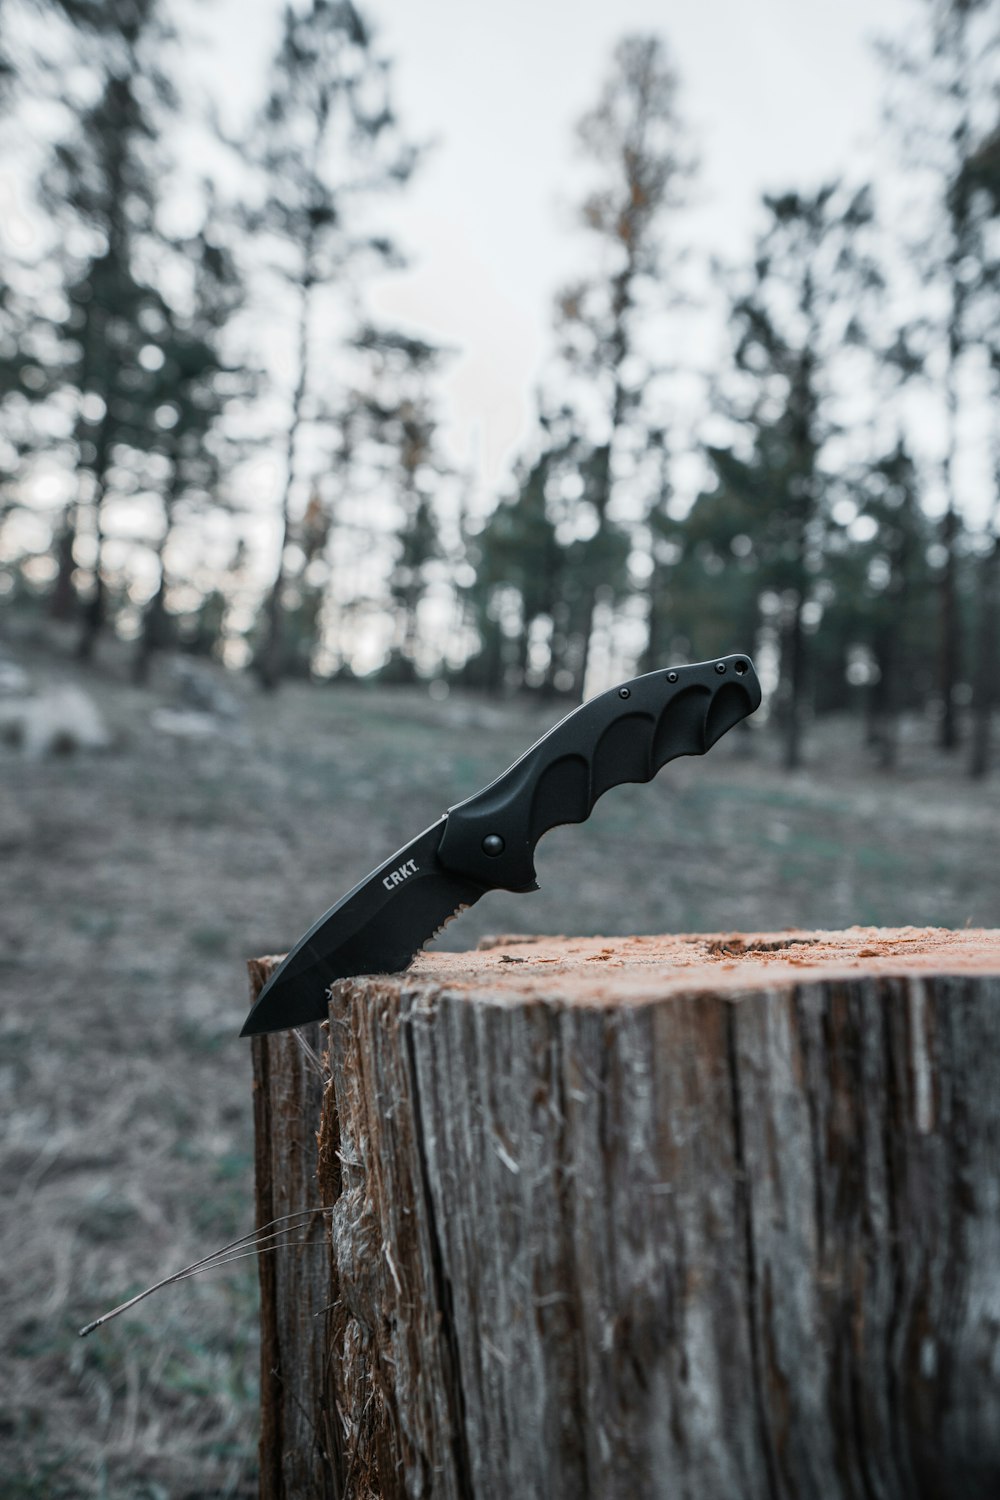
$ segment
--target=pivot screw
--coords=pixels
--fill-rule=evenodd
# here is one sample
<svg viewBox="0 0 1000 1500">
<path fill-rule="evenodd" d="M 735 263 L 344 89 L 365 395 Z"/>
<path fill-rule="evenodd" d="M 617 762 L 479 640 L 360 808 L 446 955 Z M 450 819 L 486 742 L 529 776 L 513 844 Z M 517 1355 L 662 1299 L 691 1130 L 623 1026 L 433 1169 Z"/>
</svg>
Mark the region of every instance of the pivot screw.
<svg viewBox="0 0 1000 1500">
<path fill-rule="evenodd" d="M 494 833 L 486 836 L 482 842 L 482 849 L 485 854 L 492 857 L 497 857 L 503 853 L 505 846 L 503 838 L 499 835 Z"/>
<path fill-rule="evenodd" d="M 672 683 L 676 683 L 678 679 L 678 674 L 674 669 L 666 673 L 668 682 Z"/>
<path fill-rule="evenodd" d="M 717 674 L 722 675 L 726 673 L 727 668 L 725 662 L 717 662 L 715 668 Z"/>
<path fill-rule="evenodd" d="M 737 675 L 744 675 L 748 669 L 748 665 L 746 661 L 742 660 L 738 660 L 734 665 L 734 669 Z"/>
<path fill-rule="evenodd" d="M 630 689 L 627 687 L 621 687 L 618 694 L 620 698 L 624 700 L 630 698 Z"/>
</svg>

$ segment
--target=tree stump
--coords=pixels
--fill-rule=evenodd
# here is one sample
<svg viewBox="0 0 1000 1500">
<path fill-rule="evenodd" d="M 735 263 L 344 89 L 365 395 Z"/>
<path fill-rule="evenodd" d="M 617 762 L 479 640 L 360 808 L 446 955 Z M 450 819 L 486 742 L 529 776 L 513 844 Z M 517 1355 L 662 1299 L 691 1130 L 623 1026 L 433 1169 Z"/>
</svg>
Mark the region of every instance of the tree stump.
<svg viewBox="0 0 1000 1500">
<path fill-rule="evenodd" d="M 329 1022 L 302 1041 L 289 1034 L 254 1039 L 260 1222 L 297 1207 L 318 1210 L 305 1242 L 262 1257 L 263 1382 L 262 1495 L 268 1500 L 322 1497 L 475 1497 L 479 1500 L 673 1497 L 978 1500 L 1000 1496 L 1000 932 L 858 929 L 845 932 L 607 939 L 495 939 L 473 954 L 424 954 L 405 975 L 348 980 L 333 988 Z M 270 967 L 253 965 L 255 993 Z"/>
</svg>

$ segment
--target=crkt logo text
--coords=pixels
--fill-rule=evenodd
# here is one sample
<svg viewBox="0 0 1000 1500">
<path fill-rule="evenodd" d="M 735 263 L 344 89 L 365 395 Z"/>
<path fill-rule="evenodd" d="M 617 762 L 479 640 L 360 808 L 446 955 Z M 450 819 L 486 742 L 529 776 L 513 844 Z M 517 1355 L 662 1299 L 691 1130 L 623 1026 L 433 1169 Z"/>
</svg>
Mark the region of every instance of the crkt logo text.
<svg viewBox="0 0 1000 1500">
<path fill-rule="evenodd" d="M 417 870 L 416 860 L 412 859 L 382 878 L 384 887 L 389 890 L 400 884 Z"/>
</svg>

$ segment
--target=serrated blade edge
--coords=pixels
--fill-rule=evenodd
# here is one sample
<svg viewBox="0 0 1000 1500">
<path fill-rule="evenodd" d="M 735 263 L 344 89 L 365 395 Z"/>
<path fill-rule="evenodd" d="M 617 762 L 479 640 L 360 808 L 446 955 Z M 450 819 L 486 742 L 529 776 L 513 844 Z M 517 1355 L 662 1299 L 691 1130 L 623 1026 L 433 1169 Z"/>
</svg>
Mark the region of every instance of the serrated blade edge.
<svg viewBox="0 0 1000 1500">
<path fill-rule="evenodd" d="M 240 1036 L 249 1036 L 305 1024 L 327 1018 L 329 987 L 338 980 L 362 974 L 393 973 L 404 970 L 418 951 L 435 938 L 447 923 L 482 897 L 487 887 L 444 868 L 436 857 L 447 818 L 442 818 L 361 881 L 304 934 L 264 985 L 247 1018 Z"/>
</svg>

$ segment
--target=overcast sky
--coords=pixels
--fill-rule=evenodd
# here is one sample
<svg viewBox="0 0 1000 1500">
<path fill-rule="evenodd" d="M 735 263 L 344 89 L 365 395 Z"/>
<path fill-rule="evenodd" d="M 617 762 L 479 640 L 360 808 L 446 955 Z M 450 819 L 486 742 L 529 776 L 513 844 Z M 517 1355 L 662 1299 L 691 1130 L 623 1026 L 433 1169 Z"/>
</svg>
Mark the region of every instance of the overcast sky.
<svg viewBox="0 0 1000 1500">
<path fill-rule="evenodd" d="M 458 462 L 475 461 L 488 491 L 503 479 L 516 446 L 530 428 L 533 389 L 549 347 L 550 306 L 554 290 L 586 262 L 581 233 L 571 227 L 568 179 L 573 172 L 573 123 L 595 100 L 617 38 L 630 29 L 657 30 L 672 49 L 682 84 L 682 107 L 701 155 L 700 206 L 691 218 L 692 232 L 706 250 L 738 261 L 749 252 L 761 191 L 814 184 L 836 173 L 864 174 L 872 169 L 879 133 L 881 74 L 872 49 L 873 36 L 902 30 L 918 11 L 916 0 L 837 0 L 836 4 L 804 4 L 799 0 L 701 0 L 669 4 L 642 0 L 509 0 L 383 0 L 366 6 L 393 61 L 397 107 L 410 136 L 438 142 L 417 178 L 392 211 L 393 226 L 412 260 L 411 269 L 385 279 L 374 291 L 377 310 L 462 351 L 446 379 L 449 449 Z M 278 34 L 279 0 L 220 0 L 212 7 L 198 7 L 198 25 L 215 44 L 203 58 L 204 86 L 235 112 L 259 96 L 262 70 Z"/>
</svg>

